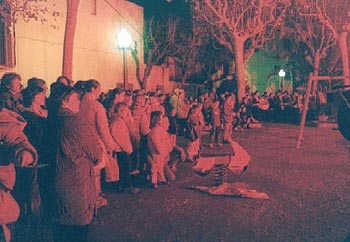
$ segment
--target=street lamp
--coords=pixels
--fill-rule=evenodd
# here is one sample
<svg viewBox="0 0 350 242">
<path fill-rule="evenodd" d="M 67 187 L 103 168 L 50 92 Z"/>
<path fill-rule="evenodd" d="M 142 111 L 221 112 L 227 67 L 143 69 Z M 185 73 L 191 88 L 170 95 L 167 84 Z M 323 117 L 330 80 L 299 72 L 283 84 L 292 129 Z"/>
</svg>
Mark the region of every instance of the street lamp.
<svg viewBox="0 0 350 242">
<path fill-rule="evenodd" d="M 126 49 L 130 47 L 132 39 L 131 40 L 131 36 L 128 31 L 124 28 L 122 28 L 120 32 L 118 34 L 117 39 L 119 47 L 120 48 L 123 50 L 123 82 L 124 90 L 126 90 L 127 84 L 127 66 Z"/>
<path fill-rule="evenodd" d="M 280 85 L 282 92 L 283 90 L 283 86 L 284 78 L 286 74 L 284 70 L 282 69 L 281 68 L 278 74 L 280 78 Z"/>
</svg>

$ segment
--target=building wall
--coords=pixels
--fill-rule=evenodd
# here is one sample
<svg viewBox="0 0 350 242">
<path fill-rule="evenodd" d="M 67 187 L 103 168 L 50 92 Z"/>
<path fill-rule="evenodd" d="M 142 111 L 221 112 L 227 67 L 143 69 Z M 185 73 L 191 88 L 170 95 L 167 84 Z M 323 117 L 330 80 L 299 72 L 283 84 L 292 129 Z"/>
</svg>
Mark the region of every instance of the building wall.
<svg viewBox="0 0 350 242">
<path fill-rule="evenodd" d="M 80 0 L 75 37 L 73 60 L 73 80 L 98 79 L 101 83 L 104 91 L 110 88 L 114 88 L 117 83 L 123 82 L 123 61 L 122 50 L 119 49 L 116 41 L 117 34 L 123 26 L 128 30 L 134 40 L 138 42 L 138 53 L 141 64 L 143 64 L 143 8 L 133 3 L 123 0 Z M 62 59 L 63 45 L 66 11 L 66 1 L 62 0 L 48 0 L 47 8 L 57 10 L 60 14 L 54 21 L 53 16 L 47 16 L 49 22 L 42 24 L 39 22 L 33 21 L 25 22 L 20 18 L 15 25 L 15 46 L 16 64 L 15 68 L 0 69 L 0 75 L 9 71 L 15 71 L 21 75 L 25 86 L 27 79 L 35 76 L 46 80 L 49 84 L 55 81 L 58 76 L 62 74 Z M 128 51 L 127 56 L 128 80 L 136 86 L 135 67 L 130 51 Z M 96 13 L 94 8 L 96 2 Z"/>
<path fill-rule="evenodd" d="M 153 91 L 157 89 L 158 87 L 162 88 L 163 93 L 172 93 L 172 91 L 176 88 L 178 83 L 177 83 L 173 81 L 169 81 L 169 75 L 170 71 L 168 66 L 167 68 L 165 64 L 161 66 L 153 66 L 151 73 L 148 79 L 147 87 L 147 91 Z"/>
</svg>

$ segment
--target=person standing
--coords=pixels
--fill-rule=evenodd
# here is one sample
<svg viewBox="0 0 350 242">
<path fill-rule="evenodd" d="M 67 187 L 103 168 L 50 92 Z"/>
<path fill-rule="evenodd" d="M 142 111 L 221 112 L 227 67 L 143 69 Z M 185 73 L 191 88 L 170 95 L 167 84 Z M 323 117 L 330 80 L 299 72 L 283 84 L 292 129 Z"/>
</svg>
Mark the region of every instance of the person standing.
<svg viewBox="0 0 350 242">
<path fill-rule="evenodd" d="M 148 144 L 147 139 L 148 141 L 148 135 L 150 131 L 150 117 L 146 112 L 146 99 L 144 95 L 140 94 L 138 94 L 135 98 L 133 107 L 132 108 L 132 114 L 134 121 L 136 131 L 137 131 L 140 138 L 139 141 L 139 152 L 138 169 L 142 174 L 147 176 L 149 172 L 150 172 L 149 167 L 148 159 L 147 159 L 149 151 Z"/>
<path fill-rule="evenodd" d="M 197 105 L 193 105 L 189 112 L 189 115 L 187 121 L 187 127 L 190 141 L 187 148 L 188 158 L 189 162 L 193 162 L 196 157 L 199 157 L 200 140 L 201 126 L 201 121 L 200 114 L 201 110 L 200 109 Z"/>
<path fill-rule="evenodd" d="M 24 129 L 24 132 L 37 151 L 39 156 L 39 163 L 43 162 L 44 152 L 43 141 L 45 129 L 47 125 L 47 110 L 42 108 L 45 104 L 45 97 L 44 90 L 40 87 L 34 85 L 23 90 L 23 100 L 25 111 L 21 112 L 22 117 L 26 120 L 27 124 Z M 36 166 L 32 168 L 24 168 L 20 167 L 16 168 L 17 178 L 14 190 L 17 200 L 21 202 L 21 205 L 25 204 L 28 205 L 28 213 L 32 213 L 39 214 L 39 209 L 41 201 L 37 177 L 38 173 L 37 167 Z"/>
<path fill-rule="evenodd" d="M 186 128 L 186 121 L 189 113 L 190 107 L 190 106 L 186 99 L 186 95 L 184 90 L 182 89 L 179 90 L 175 89 L 175 92 L 171 99 L 171 103 L 174 108 L 176 108 L 177 112 L 177 122 L 179 126 L 179 135 L 182 136 L 184 135 L 184 132 Z"/>
<path fill-rule="evenodd" d="M 97 196 L 97 207 L 101 207 L 107 204 L 107 200 L 102 196 L 101 185 L 101 170 L 112 162 L 115 167 L 117 165 L 112 158 L 111 160 L 109 155 L 112 151 L 117 149 L 117 145 L 113 139 L 110 133 L 107 117 L 106 111 L 102 105 L 97 100 L 101 93 L 101 87 L 99 82 L 92 79 L 87 81 L 83 85 L 83 94 L 81 100 L 81 105 L 79 114 L 81 118 L 86 120 L 90 127 L 89 132 L 93 132 L 98 137 L 98 141 L 99 145 L 103 151 L 102 155 L 102 159 L 99 165 L 94 166 L 95 177 L 95 181 Z M 105 179 L 109 182 L 115 182 L 118 180 L 119 174 L 115 174 L 111 175 L 107 174 Z M 118 169 L 113 169 L 116 171 Z"/>
<path fill-rule="evenodd" d="M 224 142 L 228 142 L 232 141 L 232 133 L 234 117 L 234 106 L 235 102 L 234 101 L 233 96 L 228 94 L 229 95 L 226 95 L 223 107 L 223 112 L 224 128 L 223 139 L 224 137 Z"/>
<path fill-rule="evenodd" d="M 80 107 L 80 102 L 77 93 L 73 91 L 72 87 L 62 85 L 57 87 L 55 98 L 53 102 L 58 109 L 54 117 L 49 119 L 53 128 L 53 132 L 51 136 L 53 140 L 53 157 L 54 161 L 53 168 L 53 192 L 52 203 L 53 207 L 52 211 L 53 225 L 53 237 L 54 241 L 87 241 L 88 236 L 89 226 L 94 216 L 96 204 L 96 196 L 93 166 L 101 162 L 102 150 L 98 142 L 98 138 L 90 132 L 88 123 L 78 115 Z"/>
<path fill-rule="evenodd" d="M 221 138 L 222 134 L 221 129 L 222 125 L 221 116 L 221 111 L 219 107 L 220 103 L 217 99 L 216 101 L 214 101 L 211 107 L 211 120 L 210 125 L 211 123 L 211 129 L 209 139 L 209 145 L 212 149 L 214 146 L 213 137 L 215 142 L 215 143 L 218 147 L 222 147 L 222 145 L 220 141 L 219 143 L 219 139 L 223 139 Z"/>
<path fill-rule="evenodd" d="M 23 131 L 26 124 L 26 122 L 21 116 L 14 112 L 8 110 L 4 108 L 4 102 L 0 99 L 0 227 L 0 237 L 4 237 L 5 241 L 7 242 L 11 240 L 11 235 L 10 231 L 7 227 L 7 224 L 15 222 L 18 219 L 20 211 L 17 203 L 12 196 L 11 192 L 15 183 L 16 175 L 15 166 L 32 167 L 36 165 L 37 159 L 37 153 L 34 147 L 29 142 Z"/>
<path fill-rule="evenodd" d="M 151 113 L 151 130 L 148 137 L 148 143 L 150 152 L 149 156 L 149 160 L 151 168 L 151 181 L 152 187 L 156 189 L 158 187 L 158 183 L 163 185 L 164 184 L 168 184 L 166 177 L 166 172 L 168 175 L 170 180 L 174 180 L 175 176 L 168 166 L 169 154 L 172 148 L 171 144 L 167 130 L 169 126 L 169 122 L 167 117 L 163 115 L 161 111 L 155 111 Z"/>
<path fill-rule="evenodd" d="M 23 99 L 23 104 L 26 110 L 21 112 L 21 116 L 26 120 L 27 124 L 24 129 L 24 132 L 30 143 L 36 148 L 38 155 L 38 165 L 31 167 L 16 167 L 16 182 L 13 191 L 13 195 L 20 205 L 21 211 L 21 215 L 16 224 L 16 231 L 20 231 L 15 235 L 18 236 L 17 240 L 27 240 L 31 239 L 35 240 L 37 235 L 37 227 L 39 223 L 39 216 L 44 215 L 47 210 L 48 198 L 47 178 L 49 177 L 48 170 L 47 161 L 45 158 L 45 145 L 44 136 L 47 126 L 47 110 L 42 107 L 45 106 L 45 96 L 44 89 L 38 86 L 29 86 L 22 91 Z M 39 165 L 43 167 L 39 169 Z"/>
<path fill-rule="evenodd" d="M 125 122 L 129 111 L 129 107 L 125 103 L 121 102 L 116 104 L 115 109 L 116 113 L 112 121 L 110 126 L 111 134 L 115 141 L 119 147 L 115 151 L 119 168 L 120 174 L 120 179 L 118 189 L 121 192 L 139 193 L 139 189 L 132 186 L 131 181 L 131 167 L 130 155 L 133 151 L 129 133 L 128 128 Z"/>
</svg>

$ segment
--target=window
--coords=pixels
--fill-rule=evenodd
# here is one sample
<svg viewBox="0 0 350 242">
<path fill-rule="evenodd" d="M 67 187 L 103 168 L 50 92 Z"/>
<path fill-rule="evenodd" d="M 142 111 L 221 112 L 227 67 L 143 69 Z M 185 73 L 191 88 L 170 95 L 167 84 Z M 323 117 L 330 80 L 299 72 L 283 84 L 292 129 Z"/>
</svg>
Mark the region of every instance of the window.
<svg viewBox="0 0 350 242">
<path fill-rule="evenodd" d="M 11 22 L 8 18 L 2 15 L 0 15 L 0 68 L 3 67 L 14 67 L 14 42 L 13 33 L 12 29 Z"/>
</svg>

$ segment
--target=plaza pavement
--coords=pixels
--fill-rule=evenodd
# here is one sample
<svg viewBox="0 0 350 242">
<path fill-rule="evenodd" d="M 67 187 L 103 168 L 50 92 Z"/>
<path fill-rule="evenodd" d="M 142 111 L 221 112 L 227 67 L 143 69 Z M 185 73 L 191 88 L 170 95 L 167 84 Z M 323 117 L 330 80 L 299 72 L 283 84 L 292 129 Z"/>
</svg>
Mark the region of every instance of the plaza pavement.
<svg viewBox="0 0 350 242">
<path fill-rule="evenodd" d="M 119 194 L 112 192 L 106 194 L 109 204 L 99 210 L 98 214 L 91 227 L 90 240 L 95 241 L 235 241 L 277 241 L 316 241 L 320 242 L 343 241 L 350 231 L 350 143 L 344 139 L 336 129 L 328 128 L 306 127 L 300 150 L 295 148 L 299 127 L 292 125 L 267 123 L 260 129 L 253 129 L 233 133 L 233 138 L 249 152 L 252 158 L 247 172 L 241 175 L 235 175 L 229 172 L 229 182 L 239 181 L 247 183 L 253 188 L 270 195 L 268 200 L 210 196 L 187 188 L 192 185 L 212 185 L 214 181 L 213 171 L 207 177 L 200 177 L 193 171 L 191 163 L 179 163 L 176 182 L 158 189 L 142 188 L 140 194 Z M 41 232 L 43 241 L 50 240 L 50 232 L 46 226 Z"/>
</svg>

